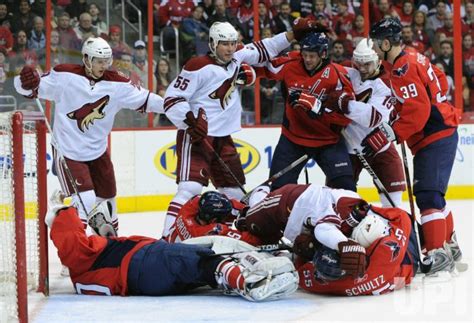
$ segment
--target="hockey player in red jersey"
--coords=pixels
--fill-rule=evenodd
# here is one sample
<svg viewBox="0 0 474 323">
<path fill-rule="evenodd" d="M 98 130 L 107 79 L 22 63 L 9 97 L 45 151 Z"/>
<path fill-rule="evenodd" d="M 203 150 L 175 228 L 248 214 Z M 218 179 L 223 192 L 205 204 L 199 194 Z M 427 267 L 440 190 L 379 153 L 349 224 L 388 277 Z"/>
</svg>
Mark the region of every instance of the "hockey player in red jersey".
<svg viewBox="0 0 474 323">
<path fill-rule="evenodd" d="M 408 285 L 416 273 L 419 260 L 418 248 L 416 244 L 416 238 L 412 231 L 412 223 L 408 213 L 398 208 L 382 208 L 371 206 L 367 214 L 353 230 L 351 237 L 366 249 L 367 257 L 367 267 L 361 277 L 355 279 L 347 274 L 341 267 L 341 256 L 335 251 L 323 246 L 318 247 L 313 260 L 302 264 L 298 269 L 300 280 L 299 286 L 308 291 L 321 294 L 328 294 L 354 296 L 367 295 L 378 295 L 385 294 L 404 287 Z"/>
<path fill-rule="evenodd" d="M 241 129 L 241 105 L 236 83 L 242 61 L 252 66 L 267 61 L 288 47 L 295 37 L 299 41 L 304 33 L 317 28 L 315 22 L 305 19 L 298 19 L 293 27 L 293 31 L 280 34 L 245 46 L 237 51 L 238 33 L 229 22 L 216 22 L 210 27 L 209 38 L 210 54 L 190 59 L 176 78 L 167 89 L 164 106 L 166 115 L 177 128 L 177 175 L 178 191 L 169 205 L 162 236 L 167 237 L 181 206 L 194 196 L 201 193 L 203 186 L 207 186 L 210 179 L 217 189 L 231 198 L 240 199 L 243 195 L 241 187 L 246 182 L 239 156 L 231 136 L 231 134 Z M 233 176 L 219 164 L 212 149 L 216 152 L 231 170 Z"/>
<path fill-rule="evenodd" d="M 251 301 L 261 301 L 281 298 L 293 293 L 298 287 L 298 276 L 294 267 L 290 260 L 284 257 L 274 257 L 268 254 L 253 251 L 237 253 L 229 257 L 216 256 L 212 249 L 198 246 L 178 243 L 170 244 L 165 241 L 142 236 L 120 237 L 104 237 L 93 235 L 88 237 L 74 207 L 67 207 L 53 198 L 56 202 L 48 213 L 45 220 L 50 229 L 50 236 L 57 250 L 62 264 L 68 267 L 73 285 L 78 294 L 95 295 L 141 295 L 154 296 L 180 294 L 199 286 L 209 285 L 213 287 L 219 286 L 230 292 L 238 294 Z M 100 214 L 108 209 L 99 207 L 93 211 L 91 217 L 110 218 L 109 214 Z"/>
<path fill-rule="evenodd" d="M 452 271 L 455 266 L 454 261 L 461 259 L 461 252 L 454 233 L 453 217 L 446 203 L 445 196 L 456 153 L 458 139 L 457 128 L 459 121 L 457 110 L 447 101 L 444 82 L 437 77 L 437 72 L 426 57 L 418 53 L 407 53 L 400 47 L 401 25 L 397 19 L 387 18 L 375 24 L 371 29 L 370 36 L 374 41 L 374 49 L 380 57 L 392 65 L 390 76 L 391 88 L 398 101 L 396 107 L 399 117 L 390 125 L 384 124 L 367 136 L 363 143 L 366 153 L 375 154 L 390 141 L 396 140 L 400 143 L 406 141 L 413 155 L 414 179 L 414 192 L 421 217 L 424 239 L 424 246 L 428 255 L 434 262 L 430 272 L 445 271 Z"/>
<path fill-rule="evenodd" d="M 294 244 L 294 253 L 309 260 L 314 253 L 316 240 L 330 249 L 339 251 L 341 255 L 341 266 L 347 273 L 356 277 L 364 273 L 365 267 L 365 261 L 366 253 L 364 247 L 346 237 L 351 235 L 352 230 L 365 215 L 367 203 L 355 192 L 341 189 L 335 189 L 314 184 L 308 185 L 288 184 L 271 192 L 259 202 L 255 200 L 255 204 L 242 216 L 236 221 L 237 227 L 240 231 L 247 231 L 261 239 L 263 243 L 277 243 L 283 236 Z M 258 188 L 253 194 L 260 194 L 260 199 L 264 196 Z"/>
<path fill-rule="evenodd" d="M 363 168 L 361 160 L 355 154 L 362 154 L 361 142 L 366 136 L 383 122 L 388 122 L 396 100 L 392 95 L 389 83 L 389 74 L 380 62 L 378 56 L 372 48 L 372 40 L 364 38 L 357 45 L 353 53 L 352 64 L 353 68 L 345 67 L 350 78 L 357 100 L 341 100 L 343 91 L 333 91 L 329 93 L 328 98 L 324 101 L 323 106 L 329 109 L 337 109 L 352 121 L 343 131 L 344 137 L 348 151 L 351 156 L 351 160 L 354 171 L 356 183 Z M 380 190 L 379 193 L 380 199 L 384 207 L 400 207 L 402 202 L 402 194 L 406 187 L 401 159 L 393 143 L 389 143 L 375 156 L 364 156 L 367 162 L 380 180 L 389 195 L 390 201 Z M 394 203 L 392 206 L 390 200 Z"/>
<path fill-rule="evenodd" d="M 229 199 L 224 195 L 218 192 L 212 191 L 208 191 L 201 195 L 196 196 L 184 204 L 180 210 L 175 222 L 172 227 L 169 241 L 174 243 L 197 237 L 213 235 L 225 236 L 244 241 L 252 245 L 257 245 L 261 244 L 259 239 L 248 232 L 241 232 L 232 228 L 232 225 L 237 216 L 246 211 L 248 206 L 234 199 Z"/>
<path fill-rule="evenodd" d="M 143 112 L 152 112 L 163 113 L 163 98 L 132 83 L 129 79 L 115 71 L 108 70 L 112 62 L 112 50 L 108 42 L 99 37 L 90 37 L 84 43 L 82 48 L 83 65 L 63 64 L 55 66 L 51 71 L 40 76 L 36 70 L 29 66 L 25 66 L 18 77 L 14 80 L 16 89 L 21 95 L 55 101 L 54 127 L 53 132 L 54 140 L 53 144 L 54 166 L 53 171 L 58 177 L 63 191 L 67 196 L 72 195 L 73 204 L 78 208 L 81 219 L 85 226 L 88 220 L 87 216 L 95 205 L 105 200 L 110 202 L 115 229 L 119 226 L 116 214 L 116 184 L 113 166 L 107 150 L 107 139 L 112 129 L 115 116 L 121 109 L 125 108 Z M 60 160 L 61 154 L 64 158 L 79 192 L 74 192 L 74 186 L 66 175 L 66 171 Z M 76 193 L 80 195 L 82 203 Z"/>
<path fill-rule="evenodd" d="M 353 179 L 350 159 L 340 132 L 343 127 L 349 124 L 350 120 L 341 113 L 333 111 L 324 112 L 321 104 L 330 92 L 341 89 L 341 96 L 348 100 L 354 95 L 350 81 L 347 77 L 347 73 L 342 66 L 330 62 L 329 55 L 329 39 L 322 33 L 310 33 L 300 42 L 301 48 L 301 54 L 291 53 L 287 56 L 274 59 L 267 66 L 266 77 L 282 81 L 288 91 L 281 135 L 273 156 L 270 172 L 270 177 L 306 153 L 315 160 L 326 176 L 326 185 L 335 188 L 340 188 L 355 191 L 356 187 Z M 276 189 L 290 183 L 296 183 L 304 164 L 300 164 L 289 172 L 282 176 L 273 183 L 272 189 Z"/>
</svg>

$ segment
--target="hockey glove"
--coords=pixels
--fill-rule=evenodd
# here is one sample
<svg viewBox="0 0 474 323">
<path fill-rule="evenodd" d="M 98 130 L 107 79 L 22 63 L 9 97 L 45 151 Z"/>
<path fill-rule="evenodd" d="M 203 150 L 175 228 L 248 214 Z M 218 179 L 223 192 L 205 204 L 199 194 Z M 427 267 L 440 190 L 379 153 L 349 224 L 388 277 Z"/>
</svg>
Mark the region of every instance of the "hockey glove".
<svg viewBox="0 0 474 323">
<path fill-rule="evenodd" d="M 363 154 L 369 156 L 373 156 L 378 153 L 392 141 L 396 141 L 396 136 L 394 131 L 390 125 L 384 122 L 380 125 L 364 138 L 361 144 L 363 148 Z"/>
<path fill-rule="evenodd" d="M 296 237 L 293 246 L 293 253 L 307 261 L 311 261 L 313 258 L 316 252 L 317 242 L 314 236 L 311 234 L 302 233 Z"/>
<path fill-rule="evenodd" d="M 365 248 L 358 243 L 352 240 L 343 241 L 338 244 L 338 247 L 340 255 L 340 259 L 341 269 L 345 271 L 346 273 L 355 277 L 361 277 L 364 275 L 366 268 L 366 255 Z"/>
<path fill-rule="evenodd" d="M 27 65 L 25 65 L 22 69 L 20 73 L 20 79 L 22 88 L 26 90 L 31 90 L 34 92 L 36 92 L 38 88 L 40 81 L 40 77 L 38 73 L 34 67 Z"/>
<path fill-rule="evenodd" d="M 308 18 L 297 18 L 293 23 L 293 31 L 294 37 L 297 41 L 301 41 L 309 32 L 327 32 L 328 30 L 327 26 L 325 26 L 317 22 L 316 20 Z"/>
<path fill-rule="evenodd" d="M 351 100 L 355 100 L 355 96 L 351 93 L 347 93 L 347 92 L 340 90 L 342 91 L 333 91 L 329 93 L 327 97 L 324 101 L 323 103 L 323 107 L 328 109 L 332 111 L 339 111 L 345 114 L 349 114 L 349 103 Z"/>
<path fill-rule="evenodd" d="M 289 101 L 291 106 L 296 109 L 300 109 L 306 112 L 310 112 L 310 111 L 319 116 L 323 113 L 321 102 L 318 98 L 310 94 L 305 93 L 300 91 L 291 91 L 289 95 Z"/>
<path fill-rule="evenodd" d="M 187 132 L 191 137 L 191 143 L 197 143 L 203 140 L 207 136 L 208 126 L 207 117 L 204 108 L 199 108 L 197 117 L 195 117 L 191 110 L 186 113 L 186 118 L 184 121 L 185 124 L 188 125 Z"/>
<path fill-rule="evenodd" d="M 242 63 L 239 70 L 236 81 L 236 84 L 244 86 L 250 86 L 254 84 L 256 79 L 256 73 L 252 66 L 248 65 L 249 64 Z"/>
</svg>

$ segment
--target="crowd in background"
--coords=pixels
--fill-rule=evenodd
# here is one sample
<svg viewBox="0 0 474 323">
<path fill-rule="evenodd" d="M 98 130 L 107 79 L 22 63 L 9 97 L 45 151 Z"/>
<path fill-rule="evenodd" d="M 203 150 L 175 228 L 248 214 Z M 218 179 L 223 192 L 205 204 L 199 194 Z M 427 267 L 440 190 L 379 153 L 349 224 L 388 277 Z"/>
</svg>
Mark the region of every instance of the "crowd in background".
<svg viewBox="0 0 474 323">
<path fill-rule="evenodd" d="M 120 24 L 106 25 L 103 1 L 73 0 L 53 0 L 51 43 L 51 67 L 63 63 L 81 63 L 82 56 L 80 52 L 83 41 L 93 35 L 102 37 L 108 40 L 113 50 L 113 68 L 122 72 L 132 80 L 163 96 L 176 71 L 172 70 L 169 59 L 177 59 L 166 54 L 174 51 L 176 30 L 179 38 L 180 49 L 179 62 L 181 66 L 190 58 L 196 55 L 205 55 L 208 51 L 208 39 L 209 27 L 216 21 L 228 21 L 238 29 L 242 45 L 251 42 L 254 37 L 253 0 L 205 0 L 201 1 L 179 0 L 154 0 L 154 34 L 162 36 L 164 52 L 157 51 L 160 47 L 155 45 L 155 59 L 153 63 L 153 84 L 148 84 L 148 64 L 146 43 L 137 37 L 131 41 L 125 42 L 122 38 L 124 33 Z M 298 17 L 312 17 L 329 27 L 327 35 L 331 40 L 330 56 L 333 62 L 349 65 L 354 47 L 364 35 L 364 28 L 367 20 L 361 13 L 362 8 L 360 0 L 261 0 L 258 4 L 260 38 L 270 37 L 277 33 L 291 30 L 293 21 Z M 453 51 L 453 25 L 452 0 L 369 0 L 371 24 L 387 16 L 398 17 L 403 25 L 402 36 L 404 46 L 424 54 L 447 74 L 450 87 L 448 98 L 453 101 L 454 74 Z M 14 94 L 12 80 L 25 64 L 34 65 L 44 71 L 46 64 L 46 49 L 45 24 L 46 0 L 0 0 L 0 96 Z M 464 0 L 461 7 L 462 26 L 463 76 L 463 89 L 464 111 L 474 111 L 474 2 Z M 284 107 L 280 84 L 274 81 L 261 80 L 261 123 L 280 123 Z M 253 90 L 242 91 L 244 114 L 253 112 Z M 147 0 L 132 0 L 146 17 Z M 137 23 L 136 12 L 126 10 L 128 20 Z M 128 126 L 125 115 L 123 120 L 117 120 L 117 126 Z M 121 1 L 113 0 L 111 9 L 119 9 Z M 160 116 L 155 124 L 166 125 L 166 119 Z M 298 50 L 298 44 L 293 44 L 291 50 Z"/>
</svg>

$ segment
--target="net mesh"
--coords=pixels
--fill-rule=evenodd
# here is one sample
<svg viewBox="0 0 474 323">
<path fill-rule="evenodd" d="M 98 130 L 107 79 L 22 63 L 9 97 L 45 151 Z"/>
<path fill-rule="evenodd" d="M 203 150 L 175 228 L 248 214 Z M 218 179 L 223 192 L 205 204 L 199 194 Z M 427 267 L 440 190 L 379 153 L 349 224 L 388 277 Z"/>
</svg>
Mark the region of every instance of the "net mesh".
<svg viewBox="0 0 474 323">
<path fill-rule="evenodd" d="M 12 159 L 14 146 L 12 131 L 12 119 L 13 113 L 0 113 L 0 243 L 0 322 L 8 322 L 18 318 L 16 264 L 16 237 L 14 201 L 14 170 L 15 166 Z M 39 246 L 38 209 L 37 146 L 35 121 L 23 121 L 23 154 L 24 176 L 25 229 L 26 241 L 26 256 L 28 289 L 32 290 L 38 288 L 39 274 Z"/>
</svg>

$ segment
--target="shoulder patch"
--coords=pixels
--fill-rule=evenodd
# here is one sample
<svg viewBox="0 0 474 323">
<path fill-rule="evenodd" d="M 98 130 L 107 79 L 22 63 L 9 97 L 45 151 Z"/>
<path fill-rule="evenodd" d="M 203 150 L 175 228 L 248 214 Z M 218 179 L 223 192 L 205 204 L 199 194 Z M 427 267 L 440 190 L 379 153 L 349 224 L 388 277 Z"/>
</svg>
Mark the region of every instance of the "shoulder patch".
<svg viewBox="0 0 474 323">
<path fill-rule="evenodd" d="M 402 77 L 408 72 L 409 68 L 409 63 L 407 62 L 400 67 L 395 69 L 395 67 L 392 71 L 393 76 Z"/>
<path fill-rule="evenodd" d="M 205 56 L 201 56 L 193 58 L 192 58 L 187 62 L 183 68 L 184 69 L 188 71 L 196 71 L 206 66 L 207 65 L 218 65 L 213 58 L 212 58 L 208 55 L 203 55 Z"/>
<path fill-rule="evenodd" d="M 397 242 L 393 241 L 386 241 L 385 243 L 384 241 L 384 246 L 388 247 L 391 252 L 391 259 L 390 261 L 392 262 L 396 260 L 400 254 L 401 247 L 400 246 Z"/>
<path fill-rule="evenodd" d="M 59 64 L 54 67 L 53 70 L 57 72 L 67 72 L 75 74 L 86 77 L 84 66 L 76 64 Z"/>
<path fill-rule="evenodd" d="M 131 80 L 122 73 L 117 71 L 106 70 L 102 78 L 102 80 L 116 82 L 122 82 L 126 83 L 130 81 Z"/>
</svg>

